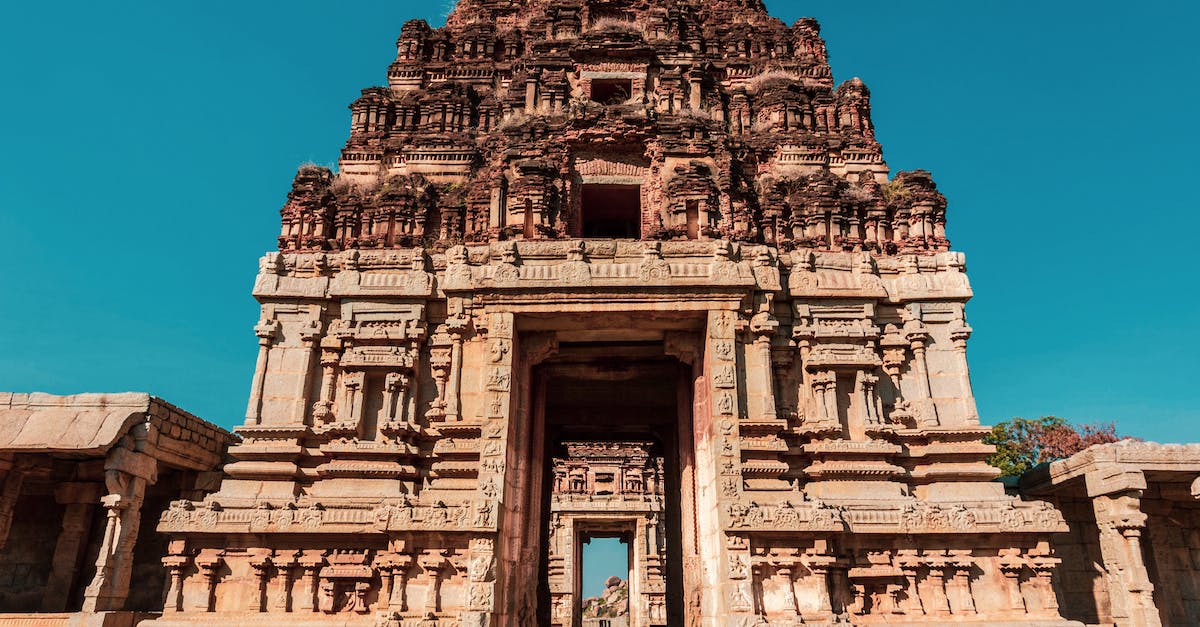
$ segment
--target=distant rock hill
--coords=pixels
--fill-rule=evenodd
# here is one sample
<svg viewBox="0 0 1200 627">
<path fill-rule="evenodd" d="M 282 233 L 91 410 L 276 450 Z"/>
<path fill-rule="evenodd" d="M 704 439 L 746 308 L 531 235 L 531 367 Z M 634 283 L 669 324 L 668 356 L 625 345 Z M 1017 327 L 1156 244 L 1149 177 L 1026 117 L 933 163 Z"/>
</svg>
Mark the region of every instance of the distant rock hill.
<svg viewBox="0 0 1200 627">
<path fill-rule="evenodd" d="M 628 583 L 615 575 L 606 579 L 604 592 L 599 596 L 584 599 L 582 603 L 583 613 L 583 618 L 610 618 L 627 617 L 629 613 L 629 596 Z"/>
</svg>

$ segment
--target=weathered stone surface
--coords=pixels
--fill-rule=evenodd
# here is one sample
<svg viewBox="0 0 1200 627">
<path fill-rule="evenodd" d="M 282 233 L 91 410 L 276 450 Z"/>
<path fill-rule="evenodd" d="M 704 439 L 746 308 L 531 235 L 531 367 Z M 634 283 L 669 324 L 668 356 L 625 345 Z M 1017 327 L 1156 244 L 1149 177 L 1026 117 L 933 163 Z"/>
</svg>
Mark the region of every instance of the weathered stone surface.
<svg viewBox="0 0 1200 627">
<path fill-rule="evenodd" d="M 0 394 L 0 611 L 0 624 L 77 624 L 132 625 L 141 613 L 160 610 L 163 580 L 159 560 L 163 539 L 151 530 L 170 500 L 199 498 L 216 486 L 200 478 L 219 466 L 233 435 L 147 394 L 90 394 L 71 396 Z"/>
<path fill-rule="evenodd" d="M 338 173 L 302 167 L 282 212 L 281 250 L 264 256 L 254 293 L 262 304 L 259 356 L 245 426 L 220 491 L 201 502 L 176 502 L 158 526 L 175 540 L 168 561 L 180 584 L 162 624 L 276 617 L 396 624 L 579 624 L 579 544 L 596 535 L 619 535 L 631 543 L 630 625 L 746 625 L 833 621 L 1061 623 L 1047 576 L 1055 563 L 1047 538 L 1067 528 L 1056 509 L 1007 497 L 988 465 L 967 374 L 964 260 L 945 240 L 945 202 L 927 172 L 902 173 L 890 181 L 870 119 L 869 91 L 858 79 L 834 87 L 815 20 L 784 26 L 757 2 L 617 1 L 462 1 L 440 30 L 415 20 L 404 25 L 386 88 L 369 88 L 351 107 L 354 120 Z"/>
<path fill-rule="evenodd" d="M 1200 479 L 1200 444 L 1170 445 L 1124 440 L 1118 443 L 1094 446 L 1067 459 L 1029 471 L 1021 479 L 1022 490 L 1055 503 L 1067 517 L 1071 531 L 1053 536 L 1053 545 L 1065 561 L 1056 575 L 1064 615 L 1088 623 L 1146 626 L 1193 624 L 1200 616 L 1200 511 L 1196 488 Z"/>
<path fill-rule="evenodd" d="M 629 625 L 750 626 L 813 624 L 1067 625 L 1074 619 L 1152 625 L 1153 603 L 1145 568 L 1110 555 L 1122 540 L 1132 551 L 1146 516 L 1191 512 L 1174 501 L 1156 514 L 1137 510 L 1164 468 L 1152 460 L 1067 460 L 1041 490 L 1080 483 L 1079 503 L 1008 496 L 989 465 L 969 380 L 965 304 L 972 295 L 963 258 L 945 238 L 946 203 L 927 171 L 890 174 L 873 133 L 868 88 L 856 79 L 834 86 L 816 21 L 804 18 L 789 28 L 754 0 L 461 0 L 443 28 L 406 22 L 384 87 L 369 88 L 351 105 L 352 126 L 338 172 L 303 166 L 282 210 L 278 249 L 263 256 L 254 288 L 262 313 L 253 329 L 259 348 L 244 424 L 219 483 L 203 475 L 157 519 L 166 577 L 154 625 L 236 624 L 373 625 L 384 627 L 580 625 L 581 544 L 593 537 L 621 537 L 630 545 Z M 109 423 L 137 415 L 124 406 L 63 410 L 47 406 L 0 425 L 0 440 L 47 451 L 56 428 L 77 429 L 69 441 L 109 456 L 95 471 L 118 473 L 103 502 L 120 522 L 156 468 Z M 225 439 L 184 423 L 162 426 L 159 449 L 180 457 Z M 1103 555 L 1111 580 L 1058 577 L 1058 546 L 1076 570 L 1083 550 Z M 1 456 L 0 524 L 21 495 L 20 458 Z M 101 588 L 88 590 L 87 610 L 114 608 L 117 597 Z M 1192 540 L 1154 524 L 1165 546 L 1198 548 Z M 1189 587 L 1167 616 L 1194 616 Z M 61 503 L 74 521 L 75 490 L 63 487 Z M 1101 543 L 1078 538 L 1102 520 Z M 1090 613 L 1076 609 L 1087 597 L 1105 606 Z M 1167 495 L 1200 493 L 1172 482 Z M 1173 572 L 1195 572 L 1176 559 Z M 200 456 L 189 469 L 216 463 Z"/>
</svg>

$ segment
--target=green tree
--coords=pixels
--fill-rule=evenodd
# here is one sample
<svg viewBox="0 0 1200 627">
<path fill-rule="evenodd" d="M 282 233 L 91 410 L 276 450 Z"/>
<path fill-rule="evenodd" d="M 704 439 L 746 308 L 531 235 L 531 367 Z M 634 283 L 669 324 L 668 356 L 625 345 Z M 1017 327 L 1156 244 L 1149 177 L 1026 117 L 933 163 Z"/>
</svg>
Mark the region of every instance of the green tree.
<svg viewBox="0 0 1200 627">
<path fill-rule="evenodd" d="M 996 425 L 984 439 L 984 443 L 996 446 L 996 452 L 988 458 L 988 463 L 999 469 L 1003 477 L 1016 477 L 1039 464 L 1066 458 L 1095 444 L 1109 443 L 1127 439 L 1117 435 L 1114 423 L 1100 423 L 1073 425 L 1063 418 L 1052 416 L 1044 416 L 1034 420 L 1017 417 Z"/>
</svg>

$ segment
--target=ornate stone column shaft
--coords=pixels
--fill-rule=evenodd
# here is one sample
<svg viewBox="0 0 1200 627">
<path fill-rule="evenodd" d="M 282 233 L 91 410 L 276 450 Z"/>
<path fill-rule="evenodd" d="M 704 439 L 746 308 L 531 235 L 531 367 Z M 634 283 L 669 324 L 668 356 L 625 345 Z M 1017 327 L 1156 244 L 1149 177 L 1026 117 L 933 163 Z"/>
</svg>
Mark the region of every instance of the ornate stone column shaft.
<svg viewBox="0 0 1200 627">
<path fill-rule="evenodd" d="M 460 400 L 460 388 L 463 363 L 463 340 L 470 320 L 463 316 L 455 316 L 447 321 L 447 326 L 451 336 L 450 369 L 446 387 L 446 421 L 451 422 L 461 421 Z"/>
<path fill-rule="evenodd" d="M 1129 473 L 1120 487 L 1131 488 L 1093 496 L 1092 502 L 1100 532 L 1100 546 L 1108 580 L 1112 617 L 1118 624 L 1133 627 L 1160 627 L 1161 620 L 1153 598 L 1153 587 L 1143 562 L 1140 537 L 1148 516 L 1140 510 L 1141 489 L 1146 485 L 1141 473 Z M 1100 483 L 1099 479 L 1087 476 L 1089 494 Z"/>
<path fill-rule="evenodd" d="M 18 469 L 8 470 L 4 478 L 0 492 L 0 549 L 4 549 L 11 527 L 15 506 L 20 494 L 24 479 L 24 473 Z"/>
<path fill-rule="evenodd" d="M 247 407 L 246 424 L 251 425 L 261 424 L 262 398 L 267 370 L 270 347 L 279 330 L 279 324 L 276 320 L 263 319 L 255 326 L 254 330 L 259 340 L 259 349 L 249 402 Z"/>
<path fill-rule="evenodd" d="M 337 374 L 337 367 L 339 363 L 339 349 L 331 346 L 324 346 L 326 340 L 322 340 L 321 359 L 321 380 L 319 400 L 313 405 L 313 412 L 314 422 L 329 422 L 333 419 L 334 401 L 334 396 L 336 392 Z"/>
<path fill-rule="evenodd" d="M 68 599 L 81 565 L 81 550 L 86 546 L 93 511 L 99 502 L 101 489 L 100 484 L 70 483 L 60 485 L 55 494 L 56 502 L 66 505 L 61 530 L 57 539 L 52 560 L 52 569 L 43 595 L 42 612 L 65 612 Z"/>
<path fill-rule="evenodd" d="M 134 548 L 138 535 L 145 488 L 157 479 L 157 460 L 137 450 L 145 434 L 132 432 L 110 452 L 105 464 L 106 482 L 109 494 L 100 499 L 107 511 L 108 520 L 97 560 L 95 577 L 85 591 L 83 611 L 92 612 L 123 609 L 129 590 Z"/>
<path fill-rule="evenodd" d="M 183 611 L 183 589 L 184 571 L 193 563 L 190 556 L 178 554 L 172 554 L 163 558 L 162 562 L 168 573 L 168 589 L 166 593 L 163 613 L 174 613 Z"/>
<path fill-rule="evenodd" d="M 951 329 L 951 339 L 954 343 L 959 362 L 955 370 L 959 375 L 962 394 L 963 415 L 969 425 L 979 425 L 979 419 L 968 367 L 966 354 L 967 348 L 967 341 L 972 333 L 971 327 L 962 320 L 958 320 Z"/>
<path fill-rule="evenodd" d="M 318 359 L 320 352 L 319 342 L 322 330 L 322 322 L 318 319 L 313 319 L 305 322 L 300 332 L 304 354 L 302 371 L 298 379 L 290 417 L 290 421 L 293 425 L 304 424 L 309 403 L 312 372 L 314 368 L 314 364 Z"/>
<path fill-rule="evenodd" d="M 918 389 L 918 399 L 914 400 L 924 408 L 920 413 L 920 420 L 926 425 L 940 425 L 935 403 L 933 402 L 926 355 L 926 346 L 930 336 L 923 323 L 918 319 L 912 316 L 905 324 L 904 329 L 905 337 L 909 341 L 913 356 L 912 365 Z"/>
</svg>

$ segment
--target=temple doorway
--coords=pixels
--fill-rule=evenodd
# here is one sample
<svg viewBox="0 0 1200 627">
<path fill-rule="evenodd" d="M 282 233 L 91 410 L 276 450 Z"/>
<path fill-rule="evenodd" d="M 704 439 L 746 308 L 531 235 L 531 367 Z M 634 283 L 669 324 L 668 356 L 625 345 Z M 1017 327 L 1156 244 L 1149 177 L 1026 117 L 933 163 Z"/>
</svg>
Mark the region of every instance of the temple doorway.
<svg viewBox="0 0 1200 627">
<path fill-rule="evenodd" d="M 539 605 L 539 624 L 567 627 L 646 627 L 652 625 L 683 625 L 683 574 L 681 466 L 691 466 L 690 368 L 663 354 L 662 342 L 594 342 L 560 345 L 556 356 L 536 368 L 540 394 L 535 395 L 543 449 L 541 518 L 542 524 Z M 605 580 L 599 603 L 584 590 L 595 590 L 584 581 L 585 556 L 591 543 L 614 540 L 615 551 L 626 551 L 628 577 L 623 581 Z"/>
</svg>

